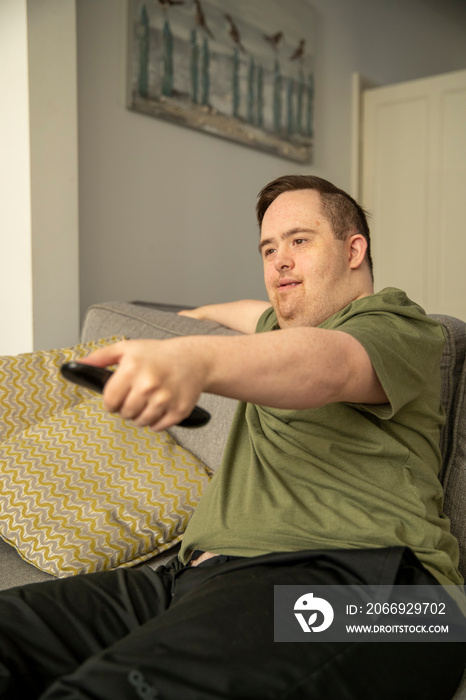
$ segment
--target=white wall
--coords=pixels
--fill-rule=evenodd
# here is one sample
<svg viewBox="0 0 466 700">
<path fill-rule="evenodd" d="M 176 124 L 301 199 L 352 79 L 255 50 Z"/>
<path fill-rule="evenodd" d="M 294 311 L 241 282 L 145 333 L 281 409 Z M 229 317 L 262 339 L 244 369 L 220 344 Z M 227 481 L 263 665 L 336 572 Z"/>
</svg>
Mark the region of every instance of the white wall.
<svg viewBox="0 0 466 700">
<path fill-rule="evenodd" d="M 195 305 L 217 300 L 264 296 L 254 214 L 257 191 L 271 179 L 287 172 L 311 172 L 332 180 L 345 189 L 351 188 L 351 75 L 355 71 L 382 85 L 463 68 L 466 63 L 466 14 L 458 0 L 314 0 L 310 3 L 318 11 L 316 87 L 316 139 L 314 163 L 306 167 L 197 132 L 131 112 L 125 109 L 126 28 L 126 0 L 81 0 L 77 4 L 79 129 L 81 311 L 97 301 L 142 299 Z"/>
<path fill-rule="evenodd" d="M 10 0 L 0 6 L 0 76 L 4 94 L 0 114 L 0 206 L 1 218 L 0 239 L 1 243 L 0 258 L 0 287 L 2 298 L 0 305 L 0 326 L 2 330 L 2 354 L 13 353 L 32 346 L 33 329 L 32 325 L 32 269 L 30 231 L 31 212 L 30 207 L 29 117 L 27 34 L 27 17 L 26 2 L 20 3 Z"/>
<path fill-rule="evenodd" d="M 79 333 L 78 228 L 76 49 L 75 0 L 0 0 L 0 83 L 2 90 L 0 113 L 0 298 L 0 354 L 4 355 L 76 343 Z"/>
</svg>

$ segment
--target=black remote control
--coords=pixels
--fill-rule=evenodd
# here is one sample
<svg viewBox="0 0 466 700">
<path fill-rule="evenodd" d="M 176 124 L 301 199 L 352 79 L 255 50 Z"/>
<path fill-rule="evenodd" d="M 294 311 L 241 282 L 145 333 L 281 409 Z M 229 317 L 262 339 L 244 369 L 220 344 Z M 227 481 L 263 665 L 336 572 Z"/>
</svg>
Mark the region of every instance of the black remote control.
<svg viewBox="0 0 466 700">
<path fill-rule="evenodd" d="M 62 375 L 68 380 L 86 388 L 97 392 L 102 393 L 107 380 L 112 376 L 113 372 L 106 368 L 102 368 L 73 361 L 71 361 L 62 365 L 60 369 Z M 210 413 L 196 405 L 191 414 L 177 425 L 181 427 L 195 428 L 204 426 L 210 421 Z"/>
</svg>

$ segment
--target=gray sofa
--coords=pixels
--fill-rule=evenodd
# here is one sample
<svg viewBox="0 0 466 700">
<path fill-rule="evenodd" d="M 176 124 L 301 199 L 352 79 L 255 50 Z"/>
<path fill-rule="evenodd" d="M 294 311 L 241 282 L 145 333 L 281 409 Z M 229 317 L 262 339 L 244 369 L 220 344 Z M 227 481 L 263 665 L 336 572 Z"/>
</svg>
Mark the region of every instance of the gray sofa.
<svg viewBox="0 0 466 700">
<path fill-rule="evenodd" d="M 445 327 L 447 340 L 442 359 L 442 401 L 445 408 L 447 419 L 441 438 L 443 465 L 441 477 L 445 495 L 445 512 L 450 517 L 453 531 L 460 543 L 460 569 L 466 578 L 466 333 L 466 324 L 459 320 L 448 316 L 435 316 Z M 161 339 L 183 335 L 212 334 L 233 335 L 233 331 L 210 321 L 199 321 L 177 315 L 176 311 L 181 307 L 136 302 L 130 303 L 111 302 L 93 305 L 87 312 L 82 331 L 83 342 L 120 335 L 130 338 L 150 338 Z M 230 423 L 235 409 L 235 403 L 232 399 L 205 394 L 198 403 L 208 410 L 212 417 L 208 425 L 200 429 L 192 430 L 176 427 L 169 430 L 177 442 L 201 459 L 214 472 L 219 466 Z M 0 540 L 0 589 L 31 582 L 51 579 L 50 575 L 38 570 L 21 559 L 12 547 Z M 150 566 L 155 566 L 171 557 L 176 551 L 176 547 L 150 561 Z M 453 700 L 466 700 L 466 673 L 462 683 Z"/>
</svg>

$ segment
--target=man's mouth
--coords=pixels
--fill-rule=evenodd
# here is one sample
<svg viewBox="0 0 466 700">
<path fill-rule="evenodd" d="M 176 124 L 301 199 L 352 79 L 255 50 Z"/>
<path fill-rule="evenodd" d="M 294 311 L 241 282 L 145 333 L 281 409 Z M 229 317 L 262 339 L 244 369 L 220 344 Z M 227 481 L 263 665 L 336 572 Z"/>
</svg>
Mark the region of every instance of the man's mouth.
<svg viewBox="0 0 466 700">
<path fill-rule="evenodd" d="M 299 281 L 291 279 L 283 279 L 279 281 L 279 285 L 278 286 L 280 291 L 285 291 L 289 289 L 293 289 L 301 284 Z"/>
</svg>

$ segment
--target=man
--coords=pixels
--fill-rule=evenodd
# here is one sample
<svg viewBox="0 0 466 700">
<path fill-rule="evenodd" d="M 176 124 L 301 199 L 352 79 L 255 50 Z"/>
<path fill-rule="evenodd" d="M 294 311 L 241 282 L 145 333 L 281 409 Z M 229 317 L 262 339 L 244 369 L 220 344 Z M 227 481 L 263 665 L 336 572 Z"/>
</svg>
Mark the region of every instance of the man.
<svg viewBox="0 0 466 700">
<path fill-rule="evenodd" d="M 80 698 L 146 698 L 215 700 L 221 698 L 352 699 L 379 698 L 449 700 L 459 682 L 465 662 L 464 644 L 273 643 L 273 589 L 276 584 L 462 584 L 457 568 L 457 546 L 441 509 L 438 438 L 443 416 L 439 398 L 439 362 L 443 345 L 443 330 L 399 290 L 388 289 L 374 295 L 368 226 L 362 209 L 348 195 L 319 177 L 289 176 L 270 183 L 259 195 L 260 249 L 270 304 L 253 300 L 204 307 L 184 314 L 219 321 L 246 334 L 235 337 L 192 336 L 162 341 L 128 341 L 93 352 L 87 361 L 96 365 L 120 365 L 104 391 L 105 407 L 137 423 L 160 431 L 188 416 L 203 390 L 240 400 L 221 469 L 214 476 L 185 533 L 179 559 L 153 573 L 148 567 L 80 577 L 8 591 L 0 597 L 3 697 Z"/>
</svg>

